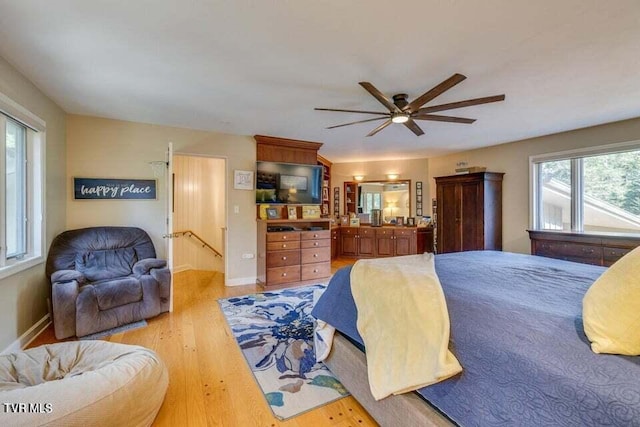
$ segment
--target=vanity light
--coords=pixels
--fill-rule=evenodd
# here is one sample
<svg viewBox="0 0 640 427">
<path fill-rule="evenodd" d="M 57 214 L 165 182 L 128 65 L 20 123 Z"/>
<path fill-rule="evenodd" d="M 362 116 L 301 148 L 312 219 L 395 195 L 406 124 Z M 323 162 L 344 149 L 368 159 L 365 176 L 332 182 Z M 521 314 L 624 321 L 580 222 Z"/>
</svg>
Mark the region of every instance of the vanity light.
<svg viewBox="0 0 640 427">
<path fill-rule="evenodd" d="M 388 180 L 397 180 L 399 178 L 399 174 L 393 173 L 389 174 L 386 175 L 386 176 Z"/>
<path fill-rule="evenodd" d="M 365 178 L 364 177 L 363 175 L 357 175 L 353 176 L 353 178 L 355 181 L 361 181 Z"/>
</svg>

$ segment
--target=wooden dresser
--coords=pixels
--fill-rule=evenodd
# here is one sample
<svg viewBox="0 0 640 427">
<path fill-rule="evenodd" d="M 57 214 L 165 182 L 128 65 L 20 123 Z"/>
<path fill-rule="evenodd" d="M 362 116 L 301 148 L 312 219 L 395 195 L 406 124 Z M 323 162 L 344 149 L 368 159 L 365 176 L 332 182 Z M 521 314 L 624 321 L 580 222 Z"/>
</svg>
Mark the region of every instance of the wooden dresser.
<svg viewBox="0 0 640 427">
<path fill-rule="evenodd" d="M 264 287 L 287 286 L 306 283 L 319 283 L 331 276 L 331 239 L 330 220 L 326 219 L 292 220 L 258 220 L 258 258 L 257 262 L 258 274 L 258 283 Z M 294 230 L 279 231 L 285 228 Z"/>
<path fill-rule="evenodd" d="M 502 250 L 502 185 L 503 173 L 487 172 L 465 174 L 441 177 L 436 177 L 437 219 L 437 252 L 442 253 L 479 250 Z"/>
<path fill-rule="evenodd" d="M 388 226 L 378 227 L 363 226 L 359 227 L 338 227 L 334 232 L 340 244 L 335 246 L 339 256 L 361 258 L 367 258 L 400 256 L 428 252 L 433 252 L 433 228 L 402 227 Z"/>
<path fill-rule="evenodd" d="M 553 231 L 546 231 L 528 230 L 531 241 L 531 254 L 577 262 L 605 266 L 610 266 L 627 253 L 640 245 L 640 236 L 617 233 L 606 234 L 602 233 L 580 233 Z"/>
</svg>

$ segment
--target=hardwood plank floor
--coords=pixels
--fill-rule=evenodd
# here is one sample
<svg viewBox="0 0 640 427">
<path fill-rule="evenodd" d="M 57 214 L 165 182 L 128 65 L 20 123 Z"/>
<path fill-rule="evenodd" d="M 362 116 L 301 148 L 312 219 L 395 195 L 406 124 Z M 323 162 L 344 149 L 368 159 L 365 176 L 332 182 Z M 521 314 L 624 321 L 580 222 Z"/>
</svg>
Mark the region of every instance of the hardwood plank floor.
<svg viewBox="0 0 640 427">
<path fill-rule="evenodd" d="M 163 405 L 155 421 L 154 426 L 289 426 L 375 426 L 375 422 L 353 397 L 344 398 L 286 421 L 279 421 L 274 417 L 226 323 L 216 299 L 263 291 L 255 285 L 225 287 L 222 274 L 213 272 L 187 271 L 174 275 L 174 313 L 165 313 L 148 321 L 148 327 L 123 332 L 109 337 L 104 340 L 121 343 L 141 345 L 152 349 L 158 353 L 169 369 L 170 383 Z M 30 348 L 43 344 L 57 342 L 51 326 L 30 344 Z M 354 263 L 349 259 L 338 259 L 332 263 L 332 272 L 343 266 Z"/>
</svg>

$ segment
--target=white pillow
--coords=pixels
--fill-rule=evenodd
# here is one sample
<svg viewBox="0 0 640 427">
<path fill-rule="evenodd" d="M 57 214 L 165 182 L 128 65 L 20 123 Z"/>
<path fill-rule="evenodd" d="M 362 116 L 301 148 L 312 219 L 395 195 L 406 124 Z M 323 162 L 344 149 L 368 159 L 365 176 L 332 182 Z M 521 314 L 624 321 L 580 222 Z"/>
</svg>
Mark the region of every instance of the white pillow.
<svg viewBox="0 0 640 427">
<path fill-rule="evenodd" d="M 600 276 L 590 287 L 583 300 L 583 324 L 585 332 L 591 343 L 591 349 L 596 353 L 606 353 L 636 356 L 640 354 L 640 246 L 620 259 Z"/>
</svg>

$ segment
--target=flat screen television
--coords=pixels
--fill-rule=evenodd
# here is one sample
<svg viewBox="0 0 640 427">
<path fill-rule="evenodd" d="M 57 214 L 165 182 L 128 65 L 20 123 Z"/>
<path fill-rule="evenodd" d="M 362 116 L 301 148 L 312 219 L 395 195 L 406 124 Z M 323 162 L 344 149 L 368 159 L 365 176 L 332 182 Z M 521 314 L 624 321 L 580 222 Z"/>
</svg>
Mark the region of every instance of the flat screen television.
<svg viewBox="0 0 640 427">
<path fill-rule="evenodd" d="M 258 161 L 256 168 L 256 204 L 321 204 L 323 171 L 321 165 L 296 164 Z"/>
</svg>

